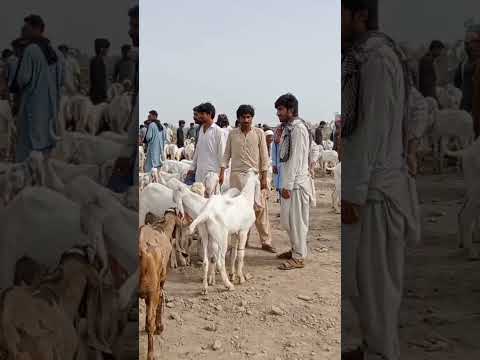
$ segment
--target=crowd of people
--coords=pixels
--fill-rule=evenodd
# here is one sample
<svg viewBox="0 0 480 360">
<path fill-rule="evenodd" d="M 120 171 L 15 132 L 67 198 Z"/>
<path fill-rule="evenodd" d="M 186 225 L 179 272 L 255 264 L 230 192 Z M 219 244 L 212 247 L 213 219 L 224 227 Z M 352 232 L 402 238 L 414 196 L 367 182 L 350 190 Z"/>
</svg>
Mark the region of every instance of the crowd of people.
<svg viewBox="0 0 480 360">
<path fill-rule="evenodd" d="M 122 57 L 111 66 L 108 56 L 110 41 L 103 38 L 95 39 L 94 44 L 95 55 L 90 61 L 88 73 L 89 73 L 89 89 L 82 88 L 82 70 L 78 60 L 79 52 L 65 44 L 60 44 L 55 48 L 49 39 L 45 36 L 46 24 L 41 16 L 33 14 L 24 18 L 24 24 L 21 31 L 21 36 L 10 43 L 11 47 L 3 50 L 0 65 L 0 98 L 10 102 L 12 114 L 16 120 L 15 161 L 20 163 L 33 151 L 40 151 L 47 157 L 58 141 L 57 132 L 57 124 L 62 96 L 72 96 L 84 93 L 88 95 L 94 105 L 108 100 L 108 89 L 112 83 L 118 82 L 135 89 L 138 87 L 138 63 L 136 56 L 135 45 L 123 45 L 121 49 Z"/>
<path fill-rule="evenodd" d="M 184 182 L 204 182 L 210 173 L 218 174 L 220 187 L 224 182 L 226 169 L 230 170 L 229 180 L 230 186 L 242 190 L 245 185 L 249 169 L 254 169 L 260 180 L 262 196 L 261 206 L 256 207 L 256 225 L 263 250 L 272 253 L 278 252 L 272 243 L 269 215 L 268 199 L 273 185 L 279 196 L 277 201 L 281 204 L 281 222 L 288 231 L 292 249 L 277 256 L 285 261 L 279 269 L 288 270 L 304 267 L 307 254 L 307 237 L 309 222 L 309 207 L 313 201 L 314 187 L 310 171 L 309 155 L 314 135 L 307 123 L 298 116 L 298 101 L 293 94 L 284 94 L 274 103 L 280 123 L 274 130 L 265 124 L 254 125 L 255 110 L 253 106 L 244 104 L 239 106 L 236 112 L 237 119 L 233 128 L 226 114 L 219 114 L 215 123 L 216 109 L 211 103 L 203 103 L 193 108 L 193 121 L 186 130 L 184 120 L 179 121 L 175 140 L 172 134 L 170 124 L 159 122 L 157 111 L 151 110 L 146 121 L 140 126 L 139 143 L 146 148 L 145 172 L 161 168 L 165 160 L 164 149 L 167 144 L 174 143 L 181 149 L 187 138 L 195 144 L 195 150 L 189 171 Z"/>
</svg>

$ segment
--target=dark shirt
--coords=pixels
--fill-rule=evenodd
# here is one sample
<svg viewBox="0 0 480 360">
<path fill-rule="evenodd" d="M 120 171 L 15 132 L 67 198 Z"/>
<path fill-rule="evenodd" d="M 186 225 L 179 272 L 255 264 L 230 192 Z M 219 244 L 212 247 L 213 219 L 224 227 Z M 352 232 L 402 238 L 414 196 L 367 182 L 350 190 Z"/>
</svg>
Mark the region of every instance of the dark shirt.
<svg viewBox="0 0 480 360">
<path fill-rule="evenodd" d="M 436 98 L 436 84 L 437 80 L 436 75 L 434 64 L 434 58 L 430 54 L 426 54 L 420 61 L 419 68 L 419 90 L 424 97 L 431 97 Z"/>
<path fill-rule="evenodd" d="M 184 128 L 179 127 L 177 130 L 177 147 L 179 148 L 184 147 L 184 140 L 185 136 L 184 132 Z"/>
<path fill-rule="evenodd" d="M 465 61 L 458 66 L 455 76 L 454 83 L 455 87 L 459 88 L 462 92 L 462 98 L 460 108 L 468 112 L 472 112 L 473 100 L 473 83 L 474 65 L 469 61 Z"/>
<path fill-rule="evenodd" d="M 102 57 L 101 56 L 97 56 L 91 59 L 90 66 L 90 97 L 93 104 L 98 104 L 107 100 L 107 81 L 106 66 Z"/>
<path fill-rule="evenodd" d="M 322 131 L 320 127 L 317 127 L 315 131 L 315 143 L 317 144 L 321 144 L 323 139 Z"/>
<path fill-rule="evenodd" d="M 127 59 L 121 59 L 116 63 L 115 68 L 114 77 L 113 81 L 122 83 L 125 80 L 130 80 L 133 84 L 135 80 L 135 63 L 133 60 Z"/>
</svg>

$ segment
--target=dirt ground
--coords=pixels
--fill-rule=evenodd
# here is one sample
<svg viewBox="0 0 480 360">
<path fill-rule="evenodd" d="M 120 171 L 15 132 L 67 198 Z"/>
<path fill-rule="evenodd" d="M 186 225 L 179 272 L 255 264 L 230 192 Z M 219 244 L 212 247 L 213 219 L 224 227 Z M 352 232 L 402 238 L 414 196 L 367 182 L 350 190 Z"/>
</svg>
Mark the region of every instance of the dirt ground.
<svg viewBox="0 0 480 360">
<path fill-rule="evenodd" d="M 433 174 L 431 169 L 427 168 L 424 175 L 420 175 L 417 180 L 417 188 L 421 205 L 422 227 L 422 243 L 416 248 L 407 250 L 404 296 L 400 318 L 400 331 L 402 359 L 419 360 L 476 359 L 480 358 L 480 262 L 468 261 L 465 251 L 458 248 L 457 241 L 457 214 L 463 202 L 464 191 L 463 176 L 450 168 L 443 175 Z M 347 331 L 350 344 L 346 342 L 341 347 L 351 347 L 353 337 L 358 345 L 359 334 L 355 316 L 350 307 L 342 321 Z"/>
<path fill-rule="evenodd" d="M 208 360 L 219 359 L 238 360 L 242 359 L 289 360 L 340 359 L 340 216 L 334 213 L 331 207 L 332 177 L 316 178 L 318 204 L 310 213 L 309 249 L 310 253 L 304 269 L 285 272 L 276 269 L 281 262 L 274 255 L 261 251 L 256 230 L 252 231 L 252 237 L 245 256 L 245 270 L 253 277 L 243 285 L 237 285 L 233 292 L 226 292 L 218 274 L 216 286 L 205 296 L 201 294 L 201 282 L 202 270 L 198 265 L 172 271 L 166 285 L 168 301 L 164 318 L 166 329 L 162 336 L 155 336 L 155 352 L 158 359 L 196 359 Z M 278 204 L 271 199 L 270 217 L 274 246 L 281 251 L 288 249 L 288 236 L 280 229 Z M 146 359 L 147 337 L 144 331 L 145 315 L 145 303 L 140 300 L 140 359 Z"/>
</svg>

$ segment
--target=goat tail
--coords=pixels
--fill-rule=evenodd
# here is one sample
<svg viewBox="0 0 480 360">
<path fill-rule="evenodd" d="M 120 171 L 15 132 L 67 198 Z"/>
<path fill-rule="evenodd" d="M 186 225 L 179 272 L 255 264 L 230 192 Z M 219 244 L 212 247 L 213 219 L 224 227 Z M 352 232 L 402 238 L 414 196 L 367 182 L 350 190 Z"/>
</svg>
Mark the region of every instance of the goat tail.
<svg viewBox="0 0 480 360">
<path fill-rule="evenodd" d="M 443 152 L 448 156 L 456 158 L 462 158 L 465 151 L 465 149 L 463 149 L 455 151 L 448 149 L 448 146 L 443 141 L 442 144 L 441 144 Z"/>
<path fill-rule="evenodd" d="M 199 214 L 199 216 L 195 219 L 193 220 L 189 227 L 189 235 L 192 235 L 194 232 L 197 226 L 207 221 L 210 217 L 209 213 L 207 212 L 203 212 Z"/>
</svg>

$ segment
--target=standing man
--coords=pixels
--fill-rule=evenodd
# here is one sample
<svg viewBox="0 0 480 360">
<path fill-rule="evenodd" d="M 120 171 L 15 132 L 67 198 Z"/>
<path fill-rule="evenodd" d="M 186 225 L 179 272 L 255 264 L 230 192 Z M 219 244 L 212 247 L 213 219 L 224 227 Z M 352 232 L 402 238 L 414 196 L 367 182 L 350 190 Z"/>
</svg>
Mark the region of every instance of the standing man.
<svg viewBox="0 0 480 360">
<path fill-rule="evenodd" d="M 91 100 L 94 105 L 107 101 L 107 86 L 108 88 L 107 75 L 106 58 L 110 46 L 110 42 L 106 39 L 96 39 L 94 44 L 96 56 L 91 59 L 90 66 L 90 96 Z"/>
<path fill-rule="evenodd" d="M 321 145 L 323 141 L 323 129 L 325 125 L 325 121 L 321 121 L 319 125 L 315 130 L 315 143 Z"/>
<path fill-rule="evenodd" d="M 173 132 L 168 123 L 166 122 L 162 125 L 164 125 L 166 137 L 166 143 L 170 144 L 173 143 Z"/>
<path fill-rule="evenodd" d="M 387 36 L 378 31 L 378 1 L 342 0 L 342 164 L 342 294 L 352 302 L 359 317 L 363 338 L 363 347 L 343 354 L 342 359 L 365 359 L 400 360 L 400 347 L 398 335 L 398 320 L 403 288 L 405 247 L 407 243 L 419 241 L 418 202 L 415 181 L 409 176 L 406 161 L 406 143 L 409 88 L 408 68 L 400 48 Z"/>
<path fill-rule="evenodd" d="M 212 172 L 216 174 L 220 173 L 220 168 L 225 148 L 225 144 L 222 129 L 214 123 L 215 109 L 211 103 L 204 103 L 193 109 L 197 114 L 197 121 L 201 124 L 198 137 L 195 151 L 191 168 L 186 177 L 191 177 L 195 174 L 195 181 L 205 183 L 205 180 L 208 173 Z"/>
<path fill-rule="evenodd" d="M 275 189 L 278 194 L 278 198 L 277 202 L 281 202 L 281 198 L 282 180 L 281 182 L 283 171 L 283 165 L 280 161 L 280 154 L 281 140 L 284 126 L 282 122 L 276 129 L 275 129 L 271 155 L 272 159 L 272 163 L 273 181 Z"/>
<path fill-rule="evenodd" d="M 282 187 L 281 194 L 281 223 L 288 233 L 291 246 L 291 250 L 281 254 L 277 258 L 288 260 L 279 266 L 279 270 L 289 270 L 303 268 L 305 259 L 307 255 L 307 238 L 309 223 L 309 213 L 310 205 L 315 203 L 313 183 L 309 170 L 309 156 L 312 139 L 306 122 L 298 116 L 298 101 L 293 94 L 288 93 L 279 97 L 275 102 L 275 106 L 280 122 L 285 124 L 282 136 L 280 152 L 280 161 L 283 165 Z"/>
<path fill-rule="evenodd" d="M 474 126 L 475 136 L 476 139 L 480 137 L 480 25 L 470 27 L 467 37 L 468 45 L 474 68 L 473 79 L 472 104 L 472 114 L 474 122 Z"/>
<path fill-rule="evenodd" d="M 164 149 L 166 142 L 165 129 L 157 118 L 159 114 L 154 110 L 150 110 L 148 117 L 148 126 L 147 131 L 145 137 L 145 141 L 147 145 L 147 150 L 145 166 L 145 172 L 149 172 L 155 169 L 160 168 L 164 160 Z"/>
<path fill-rule="evenodd" d="M 51 150 L 55 147 L 57 139 L 55 133 L 55 129 L 59 108 L 59 100 L 62 83 L 62 67 L 57 56 L 48 39 L 44 37 L 45 24 L 39 15 L 30 15 L 25 18 L 22 34 L 28 43 L 19 62 L 16 74 L 12 84 L 17 89 L 20 101 L 17 125 L 16 162 L 23 162 L 32 151 L 41 151 L 47 161 Z"/>
<path fill-rule="evenodd" d="M 437 73 L 436 75 L 435 64 L 436 59 L 440 56 L 445 48 L 444 44 L 437 40 L 435 40 L 430 43 L 429 51 L 424 55 L 420 61 L 419 66 L 419 89 L 424 97 L 432 97 L 436 99 Z"/>
<path fill-rule="evenodd" d="M 115 64 L 113 79 L 113 82 L 123 83 L 126 80 L 130 81 L 133 85 L 135 78 L 135 62 L 131 54 L 131 46 L 127 44 L 121 47 L 121 51 L 122 55 L 121 59 Z"/>
<path fill-rule="evenodd" d="M 465 47 L 466 58 L 460 63 L 456 72 L 454 82 L 455 86 L 462 91 L 462 98 L 460 108 L 461 109 L 471 113 L 473 108 L 473 78 L 475 67 L 474 60 L 472 56 L 471 42 L 475 39 L 475 35 L 480 33 L 480 25 L 472 25 L 467 28 L 464 45 Z"/>
<path fill-rule="evenodd" d="M 189 139 L 193 139 L 194 142 L 195 140 L 196 134 L 195 123 L 190 123 L 190 126 L 187 132 L 186 138 Z"/>
<path fill-rule="evenodd" d="M 231 160 L 230 182 L 230 186 L 242 191 L 246 183 L 247 179 L 248 171 L 253 168 L 260 175 L 260 179 L 262 194 L 262 208 L 256 211 L 256 219 L 255 224 L 261 240 L 262 250 L 274 253 L 277 251 L 271 245 L 270 225 L 268 215 L 268 178 L 269 158 L 265 135 L 262 129 L 252 127 L 253 118 L 255 114 L 253 107 L 249 105 L 241 105 L 237 111 L 237 116 L 240 120 L 240 127 L 230 131 L 227 142 L 220 171 L 219 180 L 221 186 L 224 181 L 224 177 L 225 169 L 228 168 Z"/>
<path fill-rule="evenodd" d="M 81 73 L 80 67 L 78 63 L 74 57 L 70 54 L 70 50 L 68 46 L 64 44 L 58 46 L 58 49 L 63 56 L 64 62 L 64 90 L 67 96 L 72 96 L 78 94 L 80 86 L 80 79 Z"/>
<path fill-rule="evenodd" d="M 185 122 L 184 120 L 180 120 L 179 122 L 179 126 L 177 130 L 177 136 L 176 134 L 177 140 L 177 147 L 180 148 L 184 147 L 185 133 L 184 131 L 185 127 Z"/>
</svg>

